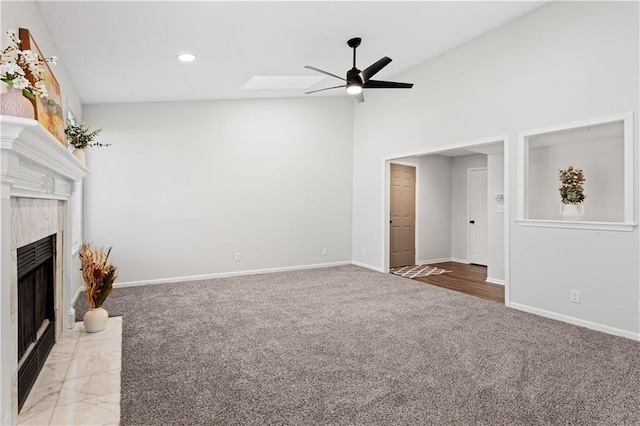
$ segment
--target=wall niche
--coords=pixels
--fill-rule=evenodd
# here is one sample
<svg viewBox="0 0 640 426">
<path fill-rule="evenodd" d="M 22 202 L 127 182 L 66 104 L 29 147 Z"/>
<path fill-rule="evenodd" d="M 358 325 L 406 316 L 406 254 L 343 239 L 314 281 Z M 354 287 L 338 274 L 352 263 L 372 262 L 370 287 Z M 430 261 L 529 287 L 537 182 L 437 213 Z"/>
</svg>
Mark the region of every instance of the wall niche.
<svg viewBox="0 0 640 426">
<path fill-rule="evenodd" d="M 632 112 L 519 133 L 519 190 L 517 222 L 522 225 L 570 228 L 584 228 L 622 230 L 631 230 L 633 226 L 633 147 Z M 585 178 L 584 191 L 586 198 L 583 203 L 584 215 L 578 220 L 563 220 L 560 211 L 561 204 L 559 171 L 570 167 L 583 170 Z"/>
</svg>

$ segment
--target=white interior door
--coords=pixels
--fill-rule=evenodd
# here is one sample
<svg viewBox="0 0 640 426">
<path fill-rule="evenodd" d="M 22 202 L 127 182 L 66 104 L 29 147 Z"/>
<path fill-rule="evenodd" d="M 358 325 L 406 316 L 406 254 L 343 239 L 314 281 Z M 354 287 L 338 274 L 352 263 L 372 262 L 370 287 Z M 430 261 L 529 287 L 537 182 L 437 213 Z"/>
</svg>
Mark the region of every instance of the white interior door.
<svg viewBox="0 0 640 426">
<path fill-rule="evenodd" d="M 487 266 L 487 168 L 470 168 L 468 171 L 468 218 L 469 222 L 468 226 L 469 244 L 469 261 L 474 264 Z"/>
</svg>

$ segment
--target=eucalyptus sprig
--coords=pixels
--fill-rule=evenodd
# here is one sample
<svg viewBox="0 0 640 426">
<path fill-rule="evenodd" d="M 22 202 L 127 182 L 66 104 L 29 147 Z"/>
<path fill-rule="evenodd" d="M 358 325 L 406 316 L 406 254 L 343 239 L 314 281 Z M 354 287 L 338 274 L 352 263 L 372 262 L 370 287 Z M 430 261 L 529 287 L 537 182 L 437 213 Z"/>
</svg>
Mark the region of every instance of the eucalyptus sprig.
<svg viewBox="0 0 640 426">
<path fill-rule="evenodd" d="M 94 141 L 96 136 L 102 131 L 102 129 L 90 130 L 88 126 L 82 121 L 79 125 L 73 124 L 69 124 L 65 129 L 65 133 L 68 143 L 78 149 L 83 149 L 87 147 L 105 147 L 112 144 L 105 144 Z"/>
<path fill-rule="evenodd" d="M 585 200 L 586 196 L 584 193 L 584 187 L 585 177 L 582 169 L 576 169 L 570 166 L 566 169 L 559 171 L 559 177 L 561 185 L 559 189 L 563 204 L 574 204 L 581 203 Z"/>
</svg>

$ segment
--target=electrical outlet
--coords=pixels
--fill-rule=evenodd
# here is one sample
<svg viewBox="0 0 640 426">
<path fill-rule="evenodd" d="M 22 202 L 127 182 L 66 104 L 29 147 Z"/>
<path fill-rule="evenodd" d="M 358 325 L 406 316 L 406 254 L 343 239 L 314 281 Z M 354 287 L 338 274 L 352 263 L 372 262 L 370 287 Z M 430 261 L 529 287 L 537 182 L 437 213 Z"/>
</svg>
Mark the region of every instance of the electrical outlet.
<svg viewBox="0 0 640 426">
<path fill-rule="evenodd" d="M 241 261 L 241 253 L 235 253 L 235 261 Z"/>
<path fill-rule="evenodd" d="M 575 290 L 571 290 L 570 295 L 570 301 L 574 303 L 581 303 L 580 300 L 580 291 Z"/>
<path fill-rule="evenodd" d="M 364 255 L 362 256 L 366 255 L 366 248 L 362 248 L 361 253 L 361 255 Z"/>
<path fill-rule="evenodd" d="M 322 252 L 323 256 L 327 256 L 328 254 L 328 250 L 327 248 L 323 248 Z"/>
</svg>

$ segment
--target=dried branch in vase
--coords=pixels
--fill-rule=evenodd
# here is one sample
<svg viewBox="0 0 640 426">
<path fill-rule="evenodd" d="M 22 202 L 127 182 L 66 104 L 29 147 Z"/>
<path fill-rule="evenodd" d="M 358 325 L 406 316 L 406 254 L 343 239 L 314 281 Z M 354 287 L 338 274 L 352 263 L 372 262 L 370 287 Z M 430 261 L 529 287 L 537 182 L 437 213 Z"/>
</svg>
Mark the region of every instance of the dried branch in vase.
<svg viewBox="0 0 640 426">
<path fill-rule="evenodd" d="M 85 285 L 85 292 L 88 304 L 90 308 L 100 308 L 109 294 L 111 293 L 113 287 L 113 283 L 117 277 L 117 267 L 107 263 L 111 250 L 111 246 L 107 249 L 100 247 L 93 248 L 91 243 L 83 242 L 79 255 L 82 262 L 82 273 Z"/>
</svg>

